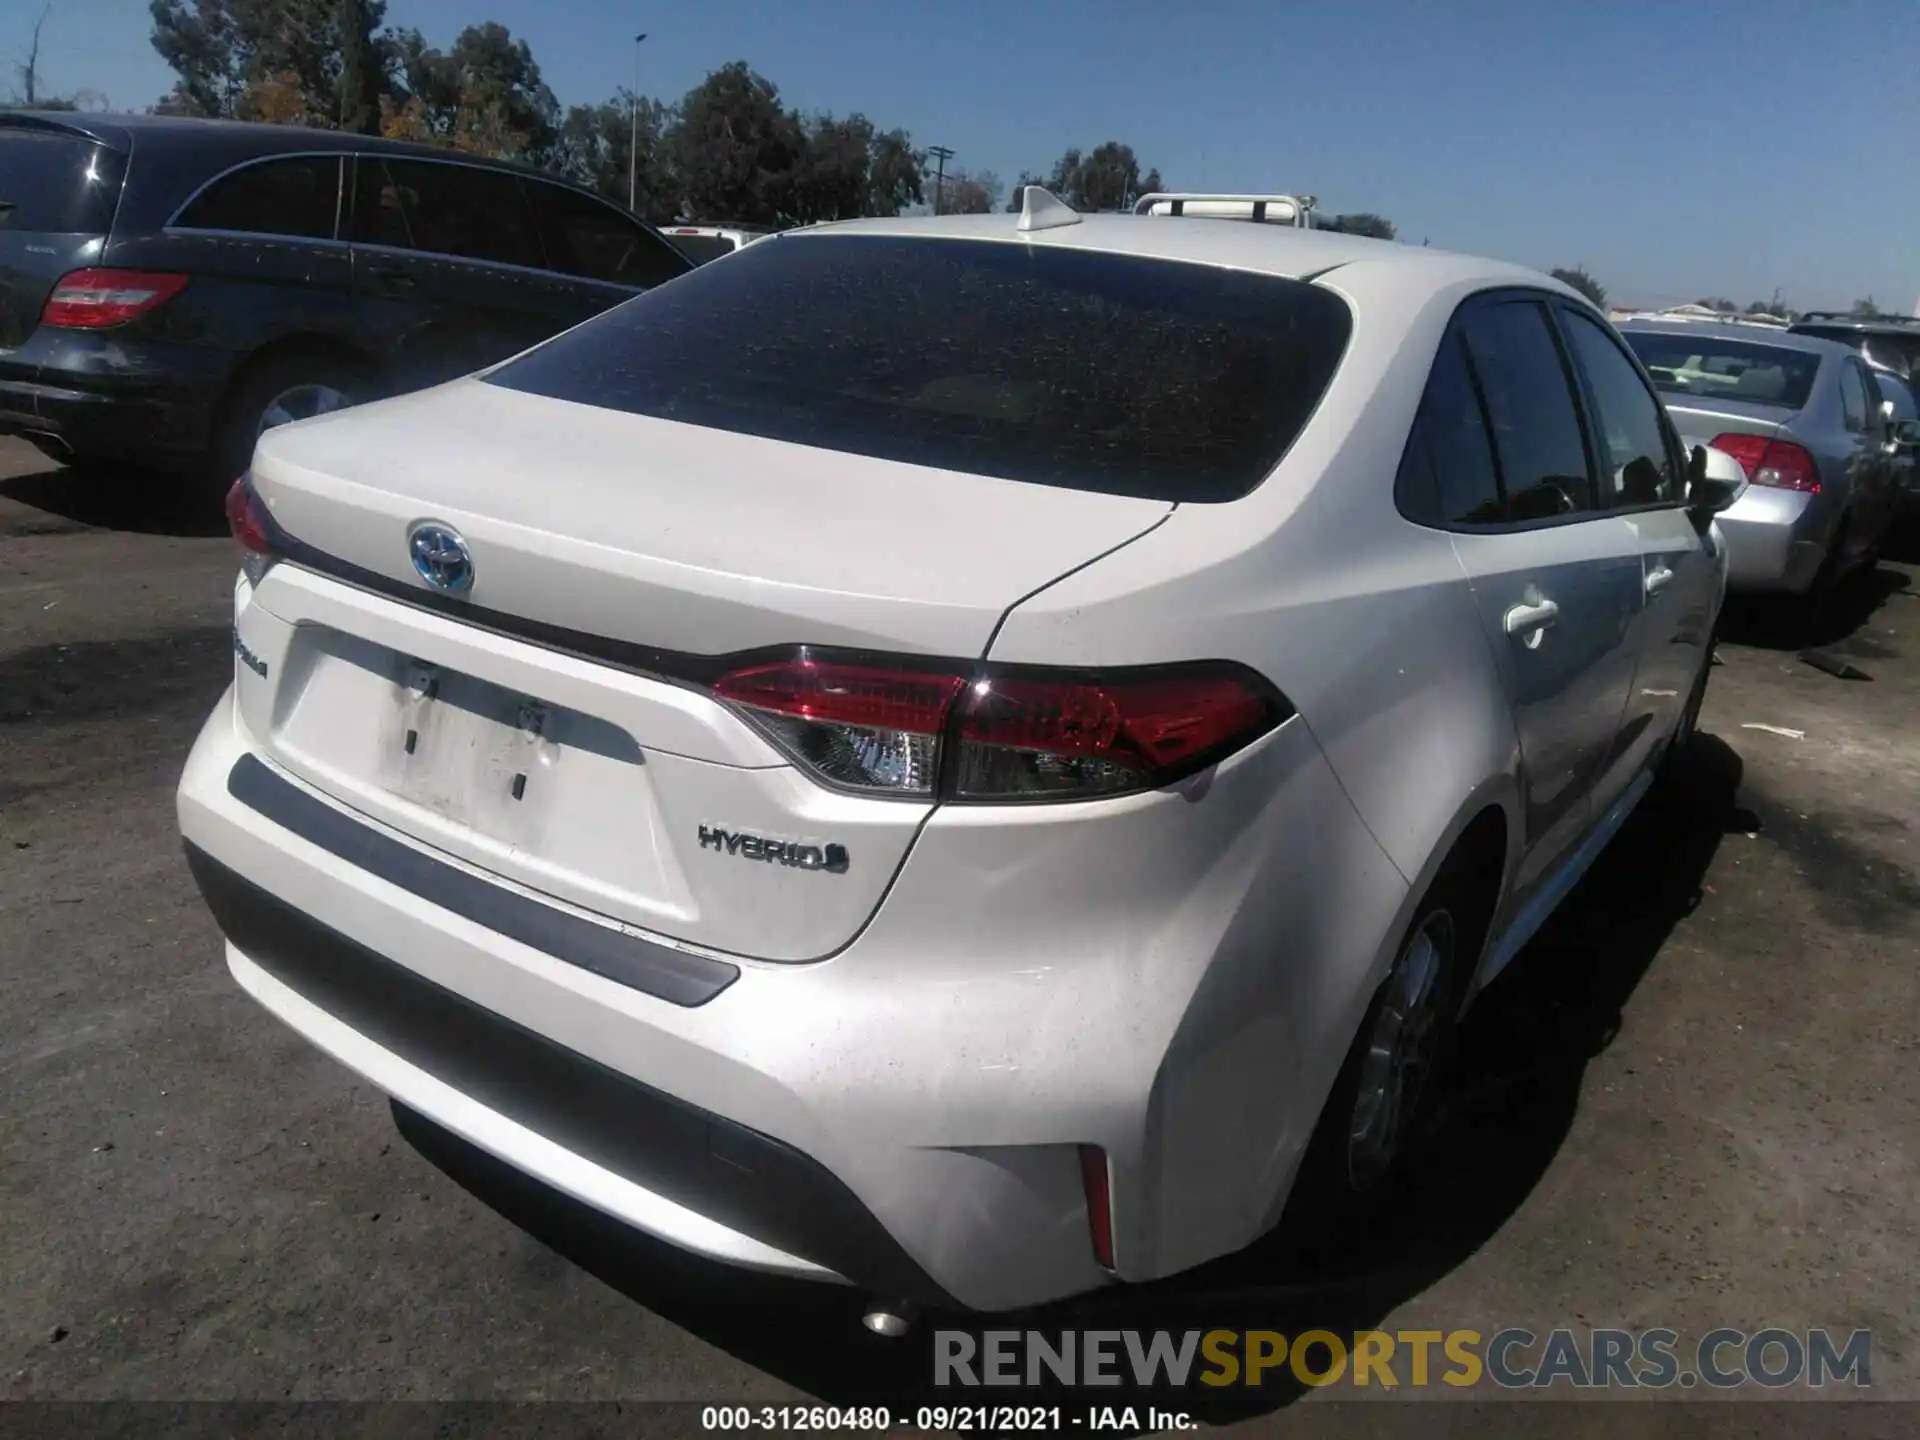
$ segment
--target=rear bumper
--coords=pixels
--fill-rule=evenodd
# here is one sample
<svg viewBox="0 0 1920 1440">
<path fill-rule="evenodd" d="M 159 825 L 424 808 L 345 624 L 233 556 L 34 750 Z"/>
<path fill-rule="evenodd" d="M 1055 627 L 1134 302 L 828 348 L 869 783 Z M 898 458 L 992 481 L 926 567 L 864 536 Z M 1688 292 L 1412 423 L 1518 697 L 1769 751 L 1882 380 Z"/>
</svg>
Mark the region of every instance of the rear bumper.
<svg viewBox="0 0 1920 1440">
<path fill-rule="evenodd" d="M 210 448 L 216 409 L 237 358 L 227 352 L 206 347 L 129 340 L 116 332 L 64 331 L 42 327 L 19 348 L 0 355 L 0 433 L 23 435 L 47 443 L 57 452 L 87 459 L 123 459 L 163 465 L 191 464 Z"/>
<path fill-rule="evenodd" d="M 1299 1156 L 1411 902 L 1406 884 L 1359 822 L 1304 725 L 1287 724 L 1187 790 L 1027 812 L 1016 827 L 986 808 L 937 812 L 866 930 L 834 958 L 806 964 L 725 959 L 740 974 L 705 1000 L 663 996 L 515 938 L 298 834 L 233 793 L 234 769 L 254 751 L 229 695 L 206 722 L 178 790 L 179 821 L 241 984 L 285 1022 L 405 1104 L 560 1190 L 681 1247 L 731 1263 L 857 1284 L 880 1294 L 997 1311 L 1178 1271 L 1249 1244 L 1277 1218 Z M 1091 1144 L 1108 1156 L 1117 1259 L 1111 1274 L 1093 1256 L 1079 1150 Z M 384 836 L 364 819 L 309 791 L 312 802 Z"/>
<path fill-rule="evenodd" d="M 1726 544 L 1729 560 L 1728 584 L 1730 589 L 1803 592 L 1811 585 L 1832 540 L 1835 511 L 1827 496 L 1751 486 L 1735 505 L 1715 518 Z"/>
<path fill-rule="evenodd" d="M 301 914 L 189 844 L 189 867 L 228 941 L 228 964 L 237 981 L 261 1004 L 327 1052 L 441 1124 L 520 1168 L 541 1173 L 584 1202 L 739 1266 L 821 1279 L 850 1278 L 879 1294 L 931 1304 L 952 1304 L 832 1173 L 796 1149 L 615 1072 L 443 989 Z"/>
</svg>

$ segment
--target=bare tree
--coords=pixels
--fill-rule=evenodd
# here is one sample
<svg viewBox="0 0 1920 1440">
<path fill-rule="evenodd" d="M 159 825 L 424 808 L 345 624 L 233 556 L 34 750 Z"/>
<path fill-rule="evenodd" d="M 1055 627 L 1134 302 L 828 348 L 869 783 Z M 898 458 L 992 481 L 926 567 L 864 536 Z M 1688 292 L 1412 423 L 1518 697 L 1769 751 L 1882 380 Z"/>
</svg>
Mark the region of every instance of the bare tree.
<svg viewBox="0 0 1920 1440">
<path fill-rule="evenodd" d="M 21 79 L 24 104 L 28 108 L 34 108 L 37 103 L 38 71 L 37 66 L 42 30 L 52 8 L 52 0 L 45 0 L 40 13 L 33 26 L 30 45 L 25 63 L 17 67 Z"/>
</svg>

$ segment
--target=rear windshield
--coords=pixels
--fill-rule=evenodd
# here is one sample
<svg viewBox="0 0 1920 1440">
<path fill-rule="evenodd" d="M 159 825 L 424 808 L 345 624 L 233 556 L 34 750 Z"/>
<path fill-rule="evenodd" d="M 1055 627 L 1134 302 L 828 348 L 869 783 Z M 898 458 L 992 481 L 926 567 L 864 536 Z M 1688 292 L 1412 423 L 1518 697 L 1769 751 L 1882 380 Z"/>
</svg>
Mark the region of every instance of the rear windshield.
<svg viewBox="0 0 1920 1440">
<path fill-rule="evenodd" d="M 1338 296 L 1308 283 L 1163 260 L 993 241 L 830 235 L 771 238 L 620 306 L 490 374 L 497 385 L 587 404 L 868 456 L 1041 484 L 1174 501 L 1225 501 L 1247 493 L 1270 472 L 1305 423 L 1334 373 L 1350 333 L 1350 312 Z"/>
<path fill-rule="evenodd" d="M 696 264 L 702 264 L 732 253 L 736 247 L 731 239 L 721 236 L 686 235 L 669 232 L 668 237 L 672 243 Z"/>
<path fill-rule="evenodd" d="M 61 133 L 0 127 L 0 231 L 64 234 L 103 234 L 108 231 L 117 202 L 124 168 L 124 157 L 89 139 Z"/>
<path fill-rule="evenodd" d="M 1693 333 L 1681 334 L 1656 333 L 1628 330 L 1622 334 L 1648 370 L 1657 389 L 1671 396 L 1737 400 L 1798 410 L 1806 404 L 1822 361 L 1820 354 Z"/>
</svg>

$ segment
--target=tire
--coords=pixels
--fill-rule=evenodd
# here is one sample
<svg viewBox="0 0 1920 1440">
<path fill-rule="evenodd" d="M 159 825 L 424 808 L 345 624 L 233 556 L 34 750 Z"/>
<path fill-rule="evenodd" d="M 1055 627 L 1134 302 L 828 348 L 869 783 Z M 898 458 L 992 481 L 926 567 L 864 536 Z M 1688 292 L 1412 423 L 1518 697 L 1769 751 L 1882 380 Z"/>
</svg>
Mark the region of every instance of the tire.
<svg viewBox="0 0 1920 1440">
<path fill-rule="evenodd" d="M 1388 974 L 1371 1001 L 1321 1115 L 1288 1203 L 1290 1221 L 1340 1224 L 1388 1206 L 1410 1171 L 1408 1158 L 1431 1111 L 1437 1087 L 1433 1082 L 1451 1057 L 1456 1018 L 1484 938 L 1487 904 L 1469 857 L 1453 857 L 1437 878 L 1409 924 Z M 1409 996 L 1421 997 L 1412 1053 L 1408 1053 Z M 1397 1065 L 1391 1051 L 1402 1049 Z"/>
<path fill-rule="evenodd" d="M 228 399 L 216 439 L 212 480 L 223 490 L 248 468 L 258 435 L 274 425 L 351 405 L 374 396 L 372 377 L 366 369 L 340 357 L 321 352 L 297 351 L 278 356 L 244 375 Z"/>
<path fill-rule="evenodd" d="M 1681 774 L 1686 766 L 1713 668 L 1714 645 L 1709 643 L 1704 661 L 1690 691 L 1680 719 L 1660 763 L 1659 772 L 1661 779 L 1672 780 Z"/>
</svg>

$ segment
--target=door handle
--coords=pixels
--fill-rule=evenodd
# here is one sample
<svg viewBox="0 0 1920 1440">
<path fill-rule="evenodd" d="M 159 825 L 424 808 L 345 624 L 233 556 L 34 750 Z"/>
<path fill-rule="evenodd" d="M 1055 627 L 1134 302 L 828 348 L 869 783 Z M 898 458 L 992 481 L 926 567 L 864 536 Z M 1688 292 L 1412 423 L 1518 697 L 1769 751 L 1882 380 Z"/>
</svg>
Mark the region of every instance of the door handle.
<svg viewBox="0 0 1920 1440">
<path fill-rule="evenodd" d="M 403 270 L 397 268 L 373 267 L 368 272 L 370 277 L 392 288 L 406 290 L 414 288 L 416 283 L 413 277 Z"/>
<path fill-rule="evenodd" d="M 1644 580 L 1645 592 L 1650 595 L 1655 594 L 1666 587 L 1674 579 L 1674 571 L 1663 565 L 1647 573 Z"/>
<path fill-rule="evenodd" d="M 1543 600 L 1535 604 L 1522 604 L 1513 606 L 1504 613 L 1504 629 L 1510 635 L 1518 635 L 1541 630 L 1555 623 L 1559 614 L 1559 607 L 1552 600 Z"/>
</svg>

